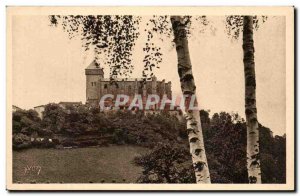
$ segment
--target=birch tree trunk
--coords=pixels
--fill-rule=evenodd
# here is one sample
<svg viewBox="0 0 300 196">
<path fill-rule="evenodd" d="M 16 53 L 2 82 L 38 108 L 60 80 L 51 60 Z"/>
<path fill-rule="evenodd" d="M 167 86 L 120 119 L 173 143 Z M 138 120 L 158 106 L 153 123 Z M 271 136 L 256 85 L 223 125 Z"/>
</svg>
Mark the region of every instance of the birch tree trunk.
<svg viewBox="0 0 300 196">
<path fill-rule="evenodd" d="M 200 115 L 199 109 L 195 110 L 191 110 L 188 108 L 189 102 L 196 92 L 196 87 L 194 82 L 194 78 L 192 72 L 192 67 L 189 52 L 187 34 L 186 29 L 186 25 L 181 16 L 171 16 L 172 27 L 174 34 L 174 40 L 176 48 L 178 63 L 178 72 L 180 79 L 182 93 L 186 96 L 186 100 L 185 108 L 183 112 L 185 117 L 187 121 L 187 129 L 190 148 L 196 179 L 196 183 L 211 183 L 209 170 L 206 155 L 204 146 L 203 135 L 201 126 Z M 195 104 L 194 106 L 197 106 L 197 102 Z"/>
<path fill-rule="evenodd" d="M 243 60 L 244 64 L 245 89 L 245 109 L 247 129 L 247 161 L 248 177 L 249 183 L 253 183 L 260 184 L 261 182 L 260 156 L 259 151 L 259 135 L 257 115 L 256 100 L 256 84 L 255 71 L 254 52 L 253 29 L 253 16 L 243 16 L 243 50 L 244 56 Z"/>
</svg>

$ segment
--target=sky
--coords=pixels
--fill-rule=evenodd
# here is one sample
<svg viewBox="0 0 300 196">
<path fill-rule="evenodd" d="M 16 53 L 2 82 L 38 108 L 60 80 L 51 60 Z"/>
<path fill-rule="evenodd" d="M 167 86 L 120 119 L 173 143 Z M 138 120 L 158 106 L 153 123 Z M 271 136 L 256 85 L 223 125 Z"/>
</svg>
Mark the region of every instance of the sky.
<svg viewBox="0 0 300 196">
<path fill-rule="evenodd" d="M 13 23 L 13 105 L 26 109 L 51 102 L 70 101 L 80 101 L 85 102 L 85 79 L 84 70 L 95 57 L 92 51 L 85 52 L 79 37 L 70 40 L 65 32 L 59 27 L 51 27 L 47 16 L 33 16 L 14 16 Z M 217 111 L 236 112 L 244 118 L 244 82 L 242 39 L 234 40 L 228 37 L 225 31 L 224 16 L 207 17 L 212 24 L 201 34 L 196 27 L 189 41 L 189 46 L 194 76 L 197 88 L 197 96 L 200 108 L 210 110 L 210 116 Z M 286 108 L 285 103 L 286 95 L 285 82 L 285 43 L 285 17 L 275 16 L 269 18 L 254 34 L 257 92 L 257 99 L 258 121 L 273 131 L 275 135 L 281 135 L 285 133 L 285 112 Z M 177 58 L 175 50 L 171 43 L 171 39 L 165 38 L 163 42 L 157 39 L 157 44 L 161 44 L 163 59 L 159 69 L 153 70 L 159 81 L 163 79 L 172 82 L 173 97 L 181 93 L 177 67 Z M 144 43 L 145 37 L 142 33 L 133 52 L 133 64 L 135 68 L 132 77 L 141 77 L 143 65 L 143 56 L 142 47 Z M 108 65 L 102 64 L 106 77 L 108 77 Z"/>
</svg>

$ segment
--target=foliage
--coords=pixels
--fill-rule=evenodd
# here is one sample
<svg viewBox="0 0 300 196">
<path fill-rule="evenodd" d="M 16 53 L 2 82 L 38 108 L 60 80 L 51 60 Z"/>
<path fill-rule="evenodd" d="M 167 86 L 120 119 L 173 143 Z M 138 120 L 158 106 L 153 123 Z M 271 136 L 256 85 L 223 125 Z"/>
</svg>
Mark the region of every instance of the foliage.
<svg viewBox="0 0 300 196">
<path fill-rule="evenodd" d="M 140 32 L 145 32 L 146 36 L 145 45 L 143 46 L 144 58 L 143 57 L 144 68 L 142 72 L 143 79 L 146 80 L 154 76 L 153 70 L 160 67 L 159 66 L 163 59 L 163 54 L 161 48 L 156 40 L 162 40 L 169 39 L 169 43 L 172 43 L 172 30 L 170 16 L 164 15 L 157 15 L 145 17 L 147 21 L 145 29 L 140 29 L 142 17 L 130 15 L 50 15 L 49 20 L 52 26 L 62 26 L 63 30 L 68 34 L 70 39 L 76 37 L 80 37 L 83 42 L 83 46 L 86 50 L 93 49 L 94 51 L 97 65 L 100 65 L 100 59 L 105 65 L 109 65 L 110 69 L 110 77 L 112 81 L 119 76 L 123 76 L 127 77 L 133 72 L 132 56 L 136 42 L 140 35 Z M 201 29 L 196 34 L 203 32 L 204 27 L 208 25 L 209 23 L 206 16 L 200 16 L 183 16 L 184 21 L 186 24 L 186 31 L 188 35 L 191 35 L 191 30 L 197 29 Z"/>
<path fill-rule="evenodd" d="M 223 112 L 214 114 L 210 120 L 208 111 L 200 111 L 208 161 L 212 183 L 248 183 L 246 163 L 246 126 L 244 120 L 237 114 L 230 114 Z M 170 158 L 170 151 L 176 156 L 180 155 L 184 150 L 188 155 L 188 146 L 186 141 L 185 145 L 173 143 L 166 146 L 160 146 L 156 148 L 150 153 L 139 158 L 137 164 L 142 166 L 144 170 L 143 174 L 140 179 L 140 182 L 149 183 L 157 182 L 157 183 L 167 181 L 165 176 L 167 172 L 172 182 L 182 182 L 185 176 L 184 183 L 195 183 L 194 174 L 191 165 L 190 156 L 179 156 L 178 158 L 181 162 L 185 162 L 190 164 L 178 164 L 182 167 L 178 172 L 177 159 Z M 261 161 L 262 175 L 263 183 L 285 183 L 286 170 L 285 167 L 286 160 L 285 155 L 285 137 L 278 136 L 272 137 L 270 129 L 260 125 L 259 127 L 261 144 L 260 148 L 262 157 Z M 166 161 L 173 161 L 168 164 L 170 168 L 162 166 L 167 165 Z M 185 171 L 184 176 L 180 176 L 181 171 Z M 166 157 L 165 161 L 162 157 Z"/>
<path fill-rule="evenodd" d="M 14 134 L 13 137 L 13 149 L 17 150 L 20 149 L 30 148 L 31 146 L 30 139 L 27 135 L 20 133 L 16 134 Z"/>
<path fill-rule="evenodd" d="M 227 16 L 225 20 L 226 30 L 228 36 L 235 40 L 239 38 L 241 33 L 243 32 L 243 16 L 239 15 L 230 15 L 232 16 Z M 260 25 L 264 23 L 268 18 L 268 16 L 253 16 L 253 21 L 254 29 L 257 30 L 259 29 Z"/>
<path fill-rule="evenodd" d="M 70 38 L 77 36 L 81 37 L 84 43 L 83 46 L 87 50 L 94 49 L 97 64 L 100 64 L 100 59 L 105 60 L 104 63 L 110 65 L 110 76 L 112 80 L 118 76 L 128 76 L 128 74 L 132 73 L 133 68 L 132 61 L 132 51 L 135 45 L 135 41 L 139 36 L 138 30 L 140 21 L 140 17 L 131 15 L 86 15 L 51 15 L 49 18 L 52 25 L 55 26 L 61 24 L 63 28 L 68 34 Z"/>
<path fill-rule="evenodd" d="M 145 115 L 141 112 L 134 114 L 130 111 L 117 111 L 105 113 L 106 112 L 100 112 L 98 108 L 90 108 L 86 105 L 74 106 L 69 106 L 63 109 L 60 105 L 52 103 L 45 106 L 45 110 L 43 113 L 43 120 L 39 119 L 36 114 L 37 121 L 28 121 L 32 123 L 22 124 L 20 123 L 21 119 L 27 119 L 27 111 L 20 112 L 12 114 L 17 119 L 13 121 L 13 132 L 17 134 L 21 130 L 31 130 L 31 127 L 35 127 L 38 136 L 43 137 L 41 136 L 53 137 L 57 135 L 61 135 L 67 139 L 62 144 L 66 146 L 80 146 L 96 144 L 96 141 L 83 141 L 82 137 L 91 136 L 88 140 L 106 138 L 107 142 L 113 144 L 133 144 L 148 147 L 152 147 L 156 145 L 156 143 L 164 141 L 176 141 L 179 131 L 184 129 L 185 127 L 184 123 L 179 121 L 173 116 L 167 113 Z M 33 131 L 27 132 L 25 134 L 31 138 Z M 80 140 L 80 143 L 79 143 L 74 140 Z M 106 141 L 101 141 L 102 143 Z"/>
<path fill-rule="evenodd" d="M 134 114 L 130 111 L 118 111 L 105 113 L 96 108 L 90 108 L 84 105 L 76 107 L 70 106 L 64 109 L 57 104 L 48 104 L 45 109 L 44 116 L 42 120 L 37 117 L 37 113 L 32 110 L 22 110 L 13 113 L 13 142 L 15 149 L 34 147 L 47 147 L 47 145 L 38 146 L 30 143 L 30 137 L 36 132 L 41 137 L 52 137 L 58 135 L 62 135 L 69 139 L 64 141 L 64 145 L 75 145 L 81 147 L 103 143 L 121 145 L 131 145 L 147 147 L 153 150 L 150 153 L 142 157 L 137 158 L 135 163 L 143 167 L 144 172 L 138 181 L 148 183 L 152 182 L 158 183 L 162 182 L 179 183 L 194 183 L 194 174 L 191 165 L 186 129 L 186 123 L 180 121 L 174 116 L 166 112 L 145 115 L 141 112 Z M 201 110 L 200 114 L 205 142 L 205 146 L 211 177 L 213 183 L 247 183 L 246 154 L 246 126 L 245 122 L 239 115 L 234 113 L 230 114 L 225 112 L 215 113 L 211 118 L 208 111 Z M 263 183 L 284 183 L 286 175 L 285 173 L 286 161 L 286 138 L 283 136 L 277 136 L 273 137 L 271 130 L 259 124 L 260 136 L 260 142 L 262 177 Z M 107 139 L 104 141 L 100 141 L 102 137 Z"/>
<path fill-rule="evenodd" d="M 186 148 L 174 147 L 170 144 L 159 144 L 155 149 L 148 154 L 143 156 L 135 158 L 135 163 L 140 166 L 144 168 L 143 174 L 138 181 L 144 183 L 186 183 L 195 182 L 195 178 L 192 167 L 192 163 L 189 159 L 190 157 L 189 153 Z"/>
<path fill-rule="evenodd" d="M 150 79 L 154 75 L 153 70 L 157 68 L 158 69 L 160 68 L 159 64 L 163 61 L 163 54 L 160 46 L 157 40 L 161 40 L 162 43 L 167 40 L 172 44 L 173 48 L 175 47 L 173 40 L 173 28 L 172 28 L 170 16 L 164 15 L 153 15 L 146 24 L 146 26 L 144 30 L 146 34 L 147 39 L 145 41 L 145 46 L 143 47 L 144 55 L 143 64 L 144 62 L 144 68 L 142 74 L 145 79 Z M 209 24 L 206 16 L 183 16 L 184 24 L 185 22 L 186 26 L 185 31 L 188 37 L 192 35 L 192 30 L 195 30 L 195 27 L 200 27 L 200 31 L 195 34 L 198 36 L 198 33 L 202 33 L 204 28 Z"/>
<path fill-rule="evenodd" d="M 57 104 L 49 104 L 45 107 L 45 111 L 43 113 L 44 118 L 43 119 L 42 123 L 41 123 L 43 128 L 47 128 L 46 129 L 51 131 L 54 133 L 59 133 L 64 125 L 64 119 L 66 111 L 65 111 Z"/>
<path fill-rule="evenodd" d="M 37 113 L 33 110 L 18 110 L 15 112 L 13 112 L 13 118 L 12 116 L 13 126 L 13 134 L 21 133 L 25 134 L 29 134 L 39 130 L 39 126 L 40 120 Z"/>
</svg>

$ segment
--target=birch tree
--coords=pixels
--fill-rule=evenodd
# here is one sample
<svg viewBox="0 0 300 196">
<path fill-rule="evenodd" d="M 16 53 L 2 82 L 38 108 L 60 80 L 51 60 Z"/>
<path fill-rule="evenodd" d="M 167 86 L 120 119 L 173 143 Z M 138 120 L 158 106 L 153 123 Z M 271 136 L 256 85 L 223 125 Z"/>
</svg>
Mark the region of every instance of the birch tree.
<svg viewBox="0 0 300 196">
<path fill-rule="evenodd" d="M 148 28 L 146 28 L 147 38 L 146 45 L 144 49 L 146 53 L 144 61 L 144 66 L 143 77 L 150 77 L 154 68 L 158 67 L 159 63 L 163 60 L 163 55 L 160 51 L 161 48 L 154 44 L 152 42 L 153 37 L 157 36 L 157 38 L 162 40 L 162 43 L 173 39 L 172 43 L 175 49 L 177 56 L 177 69 L 180 81 L 182 94 L 185 98 L 185 105 L 183 111 L 182 111 L 187 122 L 187 131 L 189 142 L 191 155 L 196 179 L 196 183 L 211 183 L 209 169 L 205 151 L 204 142 L 201 124 L 199 108 L 198 109 L 197 98 L 195 102 L 196 109 L 191 110 L 189 107 L 190 102 L 194 96 L 196 98 L 196 87 L 192 70 L 192 65 L 189 52 L 188 39 L 192 34 L 192 32 L 201 33 L 209 23 L 206 16 L 154 16 L 149 21 Z M 150 72 L 150 76 L 146 73 Z M 150 52 L 155 51 L 157 52 Z"/>
<path fill-rule="evenodd" d="M 243 46 L 242 44 L 243 52 L 244 75 L 245 81 L 245 110 L 247 130 L 247 163 L 248 177 L 249 183 L 262 184 L 261 177 L 260 155 L 259 142 L 259 134 L 257 113 L 256 102 L 256 81 L 255 70 L 254 51 L 253 28 L 258 29 L 259 25 L 259 21 L 257 16 L 230 16 L 226 18 L 227 26 L 228 33 L 232 35 L 237 39 L 242 30 L 242 34 Z M 264 23 L 266 19 L 264 16 L 261 18 Z"/>
<path fill-rule="evenodd" d="M 190 148 L 190 153 L 192 157 L 193 165 L 195 171 L 196 181 L 198 183 L 211 183 L 209 171 L 208 164 L 205 151 L 203 135 L 202 130 L 200 117 L 200 113 L 199 109 L 195 110 L 190 110 L 188 104 L 192 97 L 196 95 L 196 86 L 194 81 L 194 77 L 192 71 L 192 66 L 189 52 L 186 22 L 181 16 L 171 16 L 170 20 L 171 20 L 174 35 L 174 39 L 177 56 L 178 63 L 177 67 L 181 85 L 181 88 L 183 95 L 186 95 L 187 103 L 183 112 L 185 117 L 187 121 L 187 129 Z M 198 107 L 197 100 L 194 106 Z"/>
</svg>

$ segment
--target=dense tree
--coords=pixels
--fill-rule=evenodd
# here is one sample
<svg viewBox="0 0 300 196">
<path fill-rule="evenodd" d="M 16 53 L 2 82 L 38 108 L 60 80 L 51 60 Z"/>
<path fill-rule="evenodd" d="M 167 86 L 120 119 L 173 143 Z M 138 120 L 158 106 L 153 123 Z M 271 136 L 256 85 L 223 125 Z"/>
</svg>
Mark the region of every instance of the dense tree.
<svg viewBox="0 0 300 196">
<path fill-rule="evenodd" d="M 142 166 L 144 170 L 143 173 L 137 182 L 146 183 L 195 183 L 196 181 L 191 162 L 188 160 L 190 159 L 188 149 L 181 146 L 176 145 L 172 144 L 158 144 L 149 154 L 140 157 L 136 157 L 134 161 L 136 165 Z"/>
<path fill-rule="evenodd" d="M 201 110 L 201 116 L 204 138 L 206 142 L 206 149 L 212 183 L 248 183 L 246 150 L 247 142 L 247 135 L 246 122 L 236 114 L 229 114 L 225 112 L 216 113 L 209 119 L 208 112 Z M 166 164 L 161 157 L 168 157 L 170 151 L 174 154 L 181 154 L 184 150 L 187 154 L 189 148 L 187 143 L 180 144 L 172 143 L 168 145 L 159 145 L 149 153 L 138 158 L 136 163 L 143 167 L 143 173 L 139 182 L 148 183 L 162 183 L 166 181 L 165 177 L 166 173 L 170 174 L 169 178 L 174 182 L 189 183 L 195 183 L 192 164 L 188 162 L 189 157 L 185 156 L 181 156 L 181 165 L 178 169 L 176 159 L 172 163 L 168 163 L 169 167 L 162 167 Z M 262 179 L 264 183 L 286 183 L 285 154 L 285 140 L 284 136 L 272 136 L 272 132 L 266 127 L 259 125 L 259 132 L 262 145 L 260 145 L 261 159 Z M 184 173 L 184 177 L 180 175 Z M 169 170 L 170 168 L 173 173 Z"/>
<path fill-rule="evenodd" d="M 40 131 L 37 131 L 38 137 L 47 138 L 53 138 L 60 137 L 60 143 L 65 146 L 73 146 L 83 147 L 99 145 L 101 146 L 109 144 L 122 145 L 135 145 L 149 148 L 150 152 L 144 156 L 136 158 L 135 162 L 143 168 L 143 173 L 139 180 L 142 183 L 162 183 L 166 182 L 175 183 L 195 183 L 196 181 L 192 162 L 190 161 L 189 148 L 186 131 L 186 122 L 181 122 L 174 116 L 167 113 L 143 115 L 142 113 L 134 114 L 128 111 L 120 111 L 113 113 L 104 114 L 95 108 L 89 108 L 84 106 L 76 107 L 59 108 L 57 104 L 48 104 L 44 113 L 47 118 L 39 119 L 36 112 L 32 110 L 26 110 L 18 111 L 13 113 L 13 143 L 14 149 L 22 149 L 32 147 L 55 147 L 47 143 L 38 144 L 29 141 L 35 131 L 29 131 L 33 122 Z M 210 117 L 207 111 L 201 110 L 200 114 L 206 148 L 208 162 L 210 166 L 210 174 L 212 183 L 248 183 L 246 161 L 247 163 L 246 154 L 247 137 L 246 122 L 237 114 L 229 114 L 225 112 L 215 113 Z M 262 179 L 263 183 L 285 183 L 286 175 L 286 140 L 284 136 L 277 136 L 273 137 L 271 130 L 259 124 Z M 49 116 L 61 113 L 58 121 L 63 121 L 63 126 L 53 126 L 56 124 L 55 120 L 49 120 Z M 31 119 L 30 123 L 19 123 L 24 119 Z M 81 123 L 76 123 L 78 119 Z"/>
<path fill-rule="evenodd" d="M 17 133 L 30 134 L 33 132 L 38 130 L 39 129 L 38 125 L 39 125 L 40 120 L 36 111 L 32 110 L 19 110 L 15 112 L 13 112 L 12 120 L 13 122 L 13 134 Z"/>
</svg>

